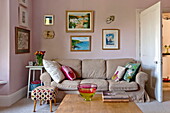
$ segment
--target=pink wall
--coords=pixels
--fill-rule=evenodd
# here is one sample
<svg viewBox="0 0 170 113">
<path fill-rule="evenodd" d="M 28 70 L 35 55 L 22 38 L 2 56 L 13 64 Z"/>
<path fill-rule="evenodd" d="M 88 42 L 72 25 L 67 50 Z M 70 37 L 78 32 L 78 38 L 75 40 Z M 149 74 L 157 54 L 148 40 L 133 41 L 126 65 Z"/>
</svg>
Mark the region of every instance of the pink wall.
<svg viewBox="0 0 170 113">
<path fill-rule="evenodd" d="M 0 76 L 0 79 L 7 80 L 8 84 L 1 86 L 0 85 L 0 91 L 0 95 L 9 94 L 10 94 L 17 91 L 27 85 L 28 71 L 25 67 L 28 63 L 29 60 L 32 60 L 33 53 L 32 51 L 33 45 L 32 47 L 32 1 L 29 1 L 28 9 L 29 17 L 29 25 L 28 29 L 30 29 L 31 31 L 31 51 L 30 53 L 22 54 L 15 54 L 15 26 L 19 27 L 18 18 L 18 10 L 19 4 L 17 0 L 1 0 L 2 2 L 6 3 L 6 5 L 2 4 L 2 10 L 0 11 L 4 11 L 4 9 L 6 9 L 5 12 L 1 12 L 1 15 L 6 15 L 1 25 L 4 25 L 4 27 L 1 27 L 0 31 L 3 32 L 4 35 L 0 38 L 0 43 L 2 43 L 2 45 L 0 47 L 3 46 L 3 50 L 1 47 L 0 49 L 3 54 L 3 58 L 0 57 L 0 60 L 2 60 L 2 62 L 0 62 L 0 67 L 4 66 L 5 67 L 1 68 L 2 76 Z M 1 87 L 5 87 L 3 88 L 1 88 Z"/>
<path fill-rule="evenodd" d="M 7 0 L 0 0 L 0 14 L 4 16 L 1 16 L 0 21 L 0 25 L 3 27 L 0 27 L 0 49 L 1 53 L 0 58 L 0 80 L 9 81 L 9 56 L 10 51 L 9 44 L 9 28 L 10 30 L 9 23 L 9 1 Z M 9 90 L 9 83 L 8 81 L 8 84 L 4 85 L 0 85 L 0 94 L 7 94 Z"/>
<path fill-rule="evenodd" d="M 136 9 L 144 9 L 157 2 L 159 0 L 125 0 L 127 1 L 121 0 L 47 0 L 33 0 L 33 30 L 34 44 L 39 44 L 41 50 L 46 50 L 47 52 L 45 58 L 49 59 L 56 58 L 82 58 L 80 59 L 93 58 L 95 59 L 100 58 L 108 59 L 115 58 L 136 58 Z M 66 33 L 66 10 L 94 10 L 95 12 L 94 28 L 94 33 Z M 113 28 L 120 29 L 120 50 L 102 50 L 102 29 L 115 29 Z M 70 52 L 70 35 L 92 35 L 92 47 L 91 52 Z M 55 24 L 52 26 L 44 26 L 43 20 L 43 16 L 47 14 L 53 14 L 55 17 Z M 55 30 L 55 39 L 44 39 L 42 35 L 44 30 Z M 106 24 L 105 19 L 111 15 L 115 15 L 115 21 L 110 24 Z M 169 7 L 167 5 L 168 0 L 162 0 L 165 7 Z M 33 51 L 37 51 L 38 47 Z"/>
</svg>

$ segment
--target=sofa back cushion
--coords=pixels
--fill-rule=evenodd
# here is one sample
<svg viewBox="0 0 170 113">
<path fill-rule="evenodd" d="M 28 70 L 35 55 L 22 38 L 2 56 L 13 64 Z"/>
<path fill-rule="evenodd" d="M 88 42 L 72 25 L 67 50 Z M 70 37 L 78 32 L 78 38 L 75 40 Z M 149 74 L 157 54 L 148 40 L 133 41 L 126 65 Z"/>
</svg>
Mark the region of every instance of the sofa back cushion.
<svg viewBox="0 0 170 113">
<path fill-rule="evenodd" d="M 106 77 L 107 79 L 111 79 L 111 78 L 114 74 L 114 73 L 116 70 L 118 66 L 124 66 L 128 63 L 131 62 L 135 62 L 135 60 L 126 58 L 124 59 L 110 59 L 106 60 L 106 68 L 107 66 L 106 73 Z"/>
<path fill-rule="evenodd" d="M 82 60 L 82 78 L 86 78 L 91 79 L 89 78 L 100 79 L 105 79 L 106 77 L 106 71 L 105 60 L 99 59 L 86 59 Z"/>
<path fill-rule="evenodd" d="M 81 76 L 82 70 L 81 72 L 82 67 L 81 64 L 82 66 L 81 61 L 82 60 L 76 59 L 54 59 L 54 61 L 57 61 L 60 65 L 64 66 L 68 66 L 73 70 L 76 75 L 76 78 L 81 78 Z"/>
</svg>

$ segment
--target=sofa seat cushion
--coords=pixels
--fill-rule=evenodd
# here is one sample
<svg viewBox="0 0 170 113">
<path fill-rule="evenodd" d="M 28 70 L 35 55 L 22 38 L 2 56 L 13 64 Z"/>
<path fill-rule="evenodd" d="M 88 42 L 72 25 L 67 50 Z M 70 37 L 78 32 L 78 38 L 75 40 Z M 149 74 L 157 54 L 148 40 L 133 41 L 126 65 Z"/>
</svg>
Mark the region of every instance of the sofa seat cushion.
<svg viewBox="0 0 170 113">
<path fill-rule="evenodd" d="M 93 83 L 97 85 L 97 91 L 107 91 L 108 89 L 108 82 L 106 80 L 102 79 L 83 79 L 80 83 L 80 84 L 85 83 Z"/>
<path fill-rule="evenodd" d="M 68 80 L 64 80 L 60 83 L 56 83 L 54 80 L 51 84 L 51 86 L 58 87 L 59 90 L 74 90 L 72 91 L 77 90 L 77 86 L 80 82 L 82 80 L 73 80 L 75 81 Z"/>
<path fill-rule="evenodd" d="M 118 90 L 131 91 L 139 90 L 138 89 L 138 84 L 135 82 L 130 82 L 122 81 L 116 82 L 113 80 L 107 80 L 109 83 L 109 91 Z"/>
</svg>

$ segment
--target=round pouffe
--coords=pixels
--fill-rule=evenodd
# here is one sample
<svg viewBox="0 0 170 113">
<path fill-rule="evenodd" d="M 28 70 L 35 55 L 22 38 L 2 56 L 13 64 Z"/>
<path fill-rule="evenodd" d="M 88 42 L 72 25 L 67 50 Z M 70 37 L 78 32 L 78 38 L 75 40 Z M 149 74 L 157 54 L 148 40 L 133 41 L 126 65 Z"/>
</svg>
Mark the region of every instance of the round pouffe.
<svg viewBox="0 0 170 113">
<path fill-rule="evenodd" d="M 34 100 L 34 110 L 33 110 L 35 113 L 36 105 L 37 101 L 40 101 L 40 105 L 42 105 L 42 101 L 49 101 L 50 103 L 50 110 L 52 113 L 52 102 L 54 99 L 54 105 L 56 105 L 56 100 L 57 92 L 57 88 L 56 87 L 46 86 L 40 86 L 38 87 L 33 90 L 32 89 L 31 95 L 31 99 Z"/>
</svg>

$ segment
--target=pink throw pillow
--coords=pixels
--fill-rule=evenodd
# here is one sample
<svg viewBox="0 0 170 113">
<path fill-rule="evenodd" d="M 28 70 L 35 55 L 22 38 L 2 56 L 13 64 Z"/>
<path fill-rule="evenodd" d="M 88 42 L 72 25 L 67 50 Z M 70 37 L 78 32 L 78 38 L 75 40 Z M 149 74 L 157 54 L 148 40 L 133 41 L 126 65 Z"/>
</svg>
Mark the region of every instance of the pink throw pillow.
<svg viewBox="0 0 170 113">
<path fill-rule="evenodd" d="M 63 66 L 62 65 L 61 70 L 64 74 L 69 80 L 72 80 L 76 79 L 76 76 L 72 69 L 68 66 Z"/>
</svg>

